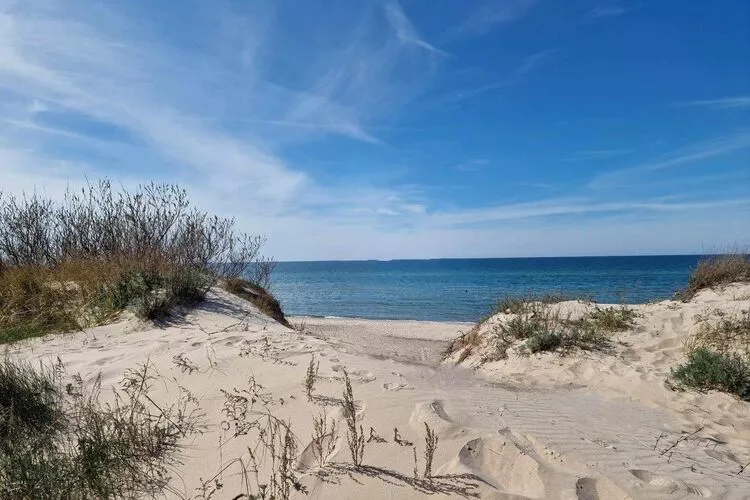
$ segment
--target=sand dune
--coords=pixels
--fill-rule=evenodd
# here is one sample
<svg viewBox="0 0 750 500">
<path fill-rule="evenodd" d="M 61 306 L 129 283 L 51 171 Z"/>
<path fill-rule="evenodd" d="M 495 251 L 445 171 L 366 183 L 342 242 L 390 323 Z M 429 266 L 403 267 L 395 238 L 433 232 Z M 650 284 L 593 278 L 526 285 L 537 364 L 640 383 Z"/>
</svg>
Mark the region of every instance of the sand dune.
<svg viewBox="0 0 750 500">
<path fill-rule="evenodd" d="M 612 354 L 578 354 L 565 358 L 552 354 L 517 357 L 482 365 L 471 355 L 456 367 L 456 358 L 440 363 L 447 341 L 471 325 L 457 324 L 305 318 L 307 334 L 290 330 L 265 317 L 246 302 L 220 291 L 213 291 L 205 303 L 187 315 L 156 326 L 124 318 L 118 323 L 75 334 L 50 336 L 11 346 L 11 351 L 27 358 L 51 361 L 59 357 L 71 373 L 79 372 L 89 380 L 101 375 L 103 387 L 116 386 L 124 371 L 149 359 L 163 380 L 153 387 L 156 400 L 169 401 L 181 388 L 188 389 L 199 403 L 209 427 L 185 442 L 181 467 L 174 472 L 169 497 L 195 498 L 201 485 L 246 450 L 249 442 L 226 435 L 223 390 L 246 390 L 250 383 L 275 416 L 289 422 L 300 443 L 296 466 L 307 493 L 294 493 L 294 498 L 341 499 L 442 497 L 447 498 L 554 498 L 565 499 L 750 498 L 750 471 L 737 475 L 740 465 L 750 461 L 750 405 L 726 395 L 674 392 L 664 384 L 670 368 L 683 360 L 682 343 L 693 327 L 693 316 L 709 308 L 728 310 L 750 307 L 750 286 L 737 285 L 720 292 L 703 292 L 688 305 L 669 301 L 637 307 L 641 315 L 634 330 L 616 335 L 620 342 Z M 351 377 L 358 415 L 367 441 L 361 468 L 351 465 L 340 404 L 343 370 Z M 323 411 L 342 428 L 324 468 L 319 467 L 311 447 L 312 417 Z M 425 422 L 435 431 L 439 439 L 431 479 L 422 478 Z M 232 498 L 242 490 L 242 477 L 236 463 L 218 476 L 223 487 L 213 498 Z M 312 354 L 321 365 L 312 401 L 307 401 L 302 384 Z M 663 453 L 684 434 L 702 426 L 704 430 Z M 415 477 L 414 444 L 419 474 Z"/>
</svg>

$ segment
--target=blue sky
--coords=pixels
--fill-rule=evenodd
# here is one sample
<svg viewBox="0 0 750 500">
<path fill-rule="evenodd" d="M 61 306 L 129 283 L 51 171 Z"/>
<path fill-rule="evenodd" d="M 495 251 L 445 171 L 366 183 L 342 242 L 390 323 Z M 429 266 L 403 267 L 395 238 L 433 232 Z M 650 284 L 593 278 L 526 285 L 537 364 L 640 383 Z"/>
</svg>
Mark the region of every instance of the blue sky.
<svg viewBox="0 0 750 500">
<path fill-rule="evenodd" d="M 52 196 L 104 175 L 130 186 L 153 180 L 180 183 L 200 207 L 235 217 L 243 229 L 268 236 L 267 252 L 282 260 L 689 253 L 750 244 L 750 6 L 745 0 L 616 1 L 602 0 L 433 0 L 113 1 L 0 0 L 0 190 L 17 193 L 36 190 Z"/>
</svg>

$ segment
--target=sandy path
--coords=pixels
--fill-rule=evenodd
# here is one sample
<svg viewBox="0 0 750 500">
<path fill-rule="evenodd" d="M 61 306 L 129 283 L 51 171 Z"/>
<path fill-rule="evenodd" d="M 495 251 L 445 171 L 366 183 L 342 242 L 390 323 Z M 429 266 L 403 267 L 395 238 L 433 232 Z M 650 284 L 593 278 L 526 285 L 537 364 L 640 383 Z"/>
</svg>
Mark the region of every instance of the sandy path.
<svg viewBox="0 0 750 500">
<path fill-rule="evenodd" d="M 438 364 L 447 340 L 466 325 L 407 322 L 325 319 L 306 319 L 310 335 L 291 331 L 260 315 L 250 305 L 220 292 L 184 319 L 156 327 L 128 321 L 72 335 L 52 336 L 13 346 L 13 350 L 25 357 L 51 360 L 59 356 L 71 372 L 79 372 L 90 378 L 101 372 L 103 387 L 117 383 L 124 371 L 149 358 L 165 381 L 157 396 L 169 399 L 168 380 L 189 388 L 199 400 L 209 422 L 213 422 L 206 432 L 185 444 L 184 465 L 175 473 L 173 497 L 193 497 L 202 479 L 208 478 L 232 457 L 241 455 L 247 445 L 241 439 L 224 443 L 219 451 L 223 398 L 219 389 L 244 388 L 250 375 L 273 397 L 269 407 L 277 416 L 291 421 L 303 452 L 299 465 L 309 495 L 297 494 L 298 498 L 345 499 L 442 497 L 447 498 L 554 498 L 566 499 L 669 498 L 750 498 L 750 480 L 736 474 L 736 465 L 726 459 L 724 444 L 687 439 L 664 456 L 661 451 L 687 428 L 673 414 L 638 402 L 618 401 L 577 388 L 521 389 L 516 378 L 510 384 L 469 369 Z M 325 409 L 330 417 L 341 417 L 336 403 L 342 392 L 342 369 L 349 371 L 360 408 L 359 418 L 367 434 L 370 427 L 387 442 L 367 444 L 363 468 L 353 469 L 343 435 L 326 470 L 316 470 L 305 451 L 310 443 L 311 416 Z M 421 471 L 425 421 L 436 431 L 440 440 L 433 467 L 435 479 L 413 478 L 413 449 L 393 442 L 393 428 L 416 446 Z M 315 402 L 305 400 L 301 384 L 311 353 L 321 362 Z M 241 477 L 229 469 L 221 478 L 225 487 L 216 498 L 233 498 Z M 174 363 L 174 356 L 183 355 L 196 369 L 189 374 Z"/>
</svg>

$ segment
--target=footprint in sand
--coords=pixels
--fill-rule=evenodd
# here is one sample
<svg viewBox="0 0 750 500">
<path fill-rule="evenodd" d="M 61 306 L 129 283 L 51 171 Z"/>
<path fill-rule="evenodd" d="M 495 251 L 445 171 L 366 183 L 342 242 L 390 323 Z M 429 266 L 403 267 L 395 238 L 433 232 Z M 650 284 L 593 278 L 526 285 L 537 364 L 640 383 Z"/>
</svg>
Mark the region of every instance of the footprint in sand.
<svg viewBox="0 0 750 500">
<path fill-rule="evenodd" d="M 576 500 L 600 500 L 615 499 L 630 500 L 630 497 L 621 490 L 612 484 L 609 480 L 602 478 L 598 478 L 582 477 L 576 481 Z"/>
<path fill-rule="evenodd" d="M 439 400 L 435 400 L 416 404 L 414 409 L 410 417 L 410 423 L 414 429 L 418 429 L 420 432 L 424 430 L 425 423 L 431 427 L 439 435 L 444 435 L 449 432 L 453 433 L 458 427 L 454 423 L 447 413 L 444 408 L 443 402 Z"/>
<path fill-rule="evenodd" d="M 540 470 L 540 464 L 535 459 L 517 446 L 511 440 L 500 438 L 488 437 L 471 440 L 460 450 L 457 459 L 460 464 L 490 484 L 506 493 L 520 495 L 524 495 L 524 498 L 545 498 L 545 487 Z"/>
<path fill-rule="evenodd" d="M 339 358 L 335 357 L 331 357 L 330 360 L 332 362 L 336 363 L 340 361 Z"/>
<path fill-rule="evenodd" d="M 670 494 L 682 491 L 686 492 L 692 495 L 704 497 L 710 497 L 712 493 L 709 489 L 704 487 L 685 483 L 667 476 L 655 474 L 647 470 L 635 469 L 631 469 L 629 472 L 638 479 L 660 492 Z"/>
<path fill-rule="evenodd" d="M 412 390 L 415 388 L 405 383 L 384 383 L 383 386 L 384 391 L 389 392 L 404 390 Z"/>
</svg>

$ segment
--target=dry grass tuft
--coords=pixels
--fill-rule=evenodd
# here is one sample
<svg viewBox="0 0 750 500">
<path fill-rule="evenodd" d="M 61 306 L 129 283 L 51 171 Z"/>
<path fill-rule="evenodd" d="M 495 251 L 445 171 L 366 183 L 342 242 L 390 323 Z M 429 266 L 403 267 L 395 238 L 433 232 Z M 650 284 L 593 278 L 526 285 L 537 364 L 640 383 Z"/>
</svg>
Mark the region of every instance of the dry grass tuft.
<svg viewBox="0 0 750 500">
<path fill-rule="evenodd" d="M 252 303 L 262 312 L 286 327 L 292 328 L 292 326 L 287 320 L 279 302 L 271 293 L 264 288 L 249 281 L 241 278 L 232 278 L 223 281 L 222 286 L 229 292 Z"/>
<path fill-rule="evenodd" d="M 691 274 L 686 288 L 676 294 L 676 298 L 688 302 L 699 290 L 732 283 L 750 281 L 750 255 L 746 252 L 738 252 L 729 254 L 707 257 L 701 260 Z"/>
<path fill-rule="evenodd" d="M 305 376 L 304 386 L 308 401 L 312 401 L 313 397 L 313 393 L 315 389 L 315 384 L 318 376 L 320 363 L 315 364 L 315 357 L 313 354 L 312 356 L 306 372 L 306 378 Z"/>
<path fill-rule="evenodd" d="M 735 353 L 745 355 L 750 359 L 750 310 L 741 310 L 734 313 L 727 313 L 716 310 L 708 314 L 696 316 L 698 327 L 697 332 L 686 340 L 685 349 L 688 354 L 698 349 L 708 349 L 723 354 Z"/>
<path fill-rule="evenodd" d="M 431 478 L 432 474 L 432 467 L 434 456 L 439 440 L 435 433 L 425 421 L 425 465 L 423 477 L 426 478 Z"/>
</svg>

